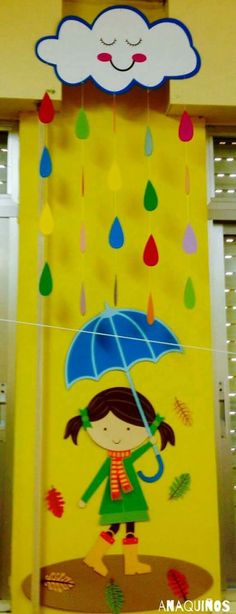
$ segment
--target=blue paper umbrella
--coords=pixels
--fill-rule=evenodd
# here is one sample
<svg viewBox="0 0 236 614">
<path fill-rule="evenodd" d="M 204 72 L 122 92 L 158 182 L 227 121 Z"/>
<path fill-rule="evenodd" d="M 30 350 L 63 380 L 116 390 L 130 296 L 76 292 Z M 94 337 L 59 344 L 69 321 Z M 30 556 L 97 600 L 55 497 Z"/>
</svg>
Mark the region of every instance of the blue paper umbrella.
<svg viewBox="0 0 236 614">
<path fill-rule="evenodd" d="M 98 380 L 101 376 L 109 371 L 120 370 L 125 372 L 136 403 L 149 437 L 151 437 L 152 433 L 144 412 L 130 372 L 132 366 L 141 361 L 157 362 L 162 356 L 170 352 L 181 352 L 182 348 L 173 332 L 161 321 L 157 319 L 150 325 L 147 321 L 146 313 L 136 310 L 125 309 L 121 310 L 106 306 L 105 310 L 86 324 L 75 337 L 68 352 L 66 363 L 66 383 L 69 388 L 74 382 L 84 379 L 91 379 Z M 159 468 L 155 476 L 148 477 L 139 472 L 139 476 L 144 480 L 152 482 L 160 478 L 163 472 L 163 463 L 155 443 L 153 447 L 158 461 Z"/>
</svg>

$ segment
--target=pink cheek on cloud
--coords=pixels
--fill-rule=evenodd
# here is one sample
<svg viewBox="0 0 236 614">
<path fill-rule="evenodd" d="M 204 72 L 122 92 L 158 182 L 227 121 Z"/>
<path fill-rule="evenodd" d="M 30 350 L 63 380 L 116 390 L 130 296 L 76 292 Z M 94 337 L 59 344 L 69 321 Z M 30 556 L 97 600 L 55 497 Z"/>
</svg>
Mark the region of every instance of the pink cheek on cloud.
<svg viewBox="0 0 236 614">
<path fill-rule="evenodd" d="M 140 63 L 145 62 L 147 60 L 147 56 L 141 53 L 137 53 L 132 56 L 133 61 Z"/>
<path fill-rule="evenodd" d="M 96 58 L 102 62 L 107 62 L 111 60 L 112 58 L 111 54 L 107 53 L 100 53 L 96 56 L 98 57 Z"/>
</svg>

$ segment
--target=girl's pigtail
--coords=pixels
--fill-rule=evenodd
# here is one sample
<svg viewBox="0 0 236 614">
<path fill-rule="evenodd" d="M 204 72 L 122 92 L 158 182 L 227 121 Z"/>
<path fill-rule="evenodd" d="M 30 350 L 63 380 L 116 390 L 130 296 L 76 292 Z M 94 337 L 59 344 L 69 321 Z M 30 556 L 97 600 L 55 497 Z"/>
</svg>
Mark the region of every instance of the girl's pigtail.
<svg viewBox="0 0 236 614">
<path fill-rule="evenodd" d="M 76 416 L 68 421 L 65 431 L 64 435 L 64 439 L 71 437 L 72 440 L 75 445 L 77 445 L 77 440 L 79 432 L 82 426 L 82 421 L 81 416 Z"/>
<path fill-rule="evenodd" d="M 165 422 L 162 422 L 159 427 L 158 430 L 160 434 L 161 438 L 161 450 L 164 450 L 167 444 L 168 443 L 169 443 L 174 446 L 175 444 L 175 435 L 173 430 L 170 425 Z"/>
</svg>

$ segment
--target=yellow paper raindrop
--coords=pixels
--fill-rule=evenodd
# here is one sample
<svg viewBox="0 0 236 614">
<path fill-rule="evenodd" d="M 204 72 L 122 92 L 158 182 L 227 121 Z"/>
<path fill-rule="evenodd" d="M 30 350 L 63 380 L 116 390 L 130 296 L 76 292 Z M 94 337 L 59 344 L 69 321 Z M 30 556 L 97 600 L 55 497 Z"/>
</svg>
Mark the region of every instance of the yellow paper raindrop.
<svg viewBox="0 0 236 614">
<path fill-rule="evenodd" d="M 45 235 L 49 235 L 53 232 L 54 226 L 54 221 L 52 213 L 48 203 L 45 203 L 40 216 L 39 224 L 39 228 L 42 234 Z"/>
<path fill-rule="evenodd" d="M 118 166 L 117 162 L 113 162 L 108 175 L 108 185 L 110 189 L 110 190 L 115 192 L 121 189 L 122 185 L 121 175 L 119 166 Z"/>
</svg>

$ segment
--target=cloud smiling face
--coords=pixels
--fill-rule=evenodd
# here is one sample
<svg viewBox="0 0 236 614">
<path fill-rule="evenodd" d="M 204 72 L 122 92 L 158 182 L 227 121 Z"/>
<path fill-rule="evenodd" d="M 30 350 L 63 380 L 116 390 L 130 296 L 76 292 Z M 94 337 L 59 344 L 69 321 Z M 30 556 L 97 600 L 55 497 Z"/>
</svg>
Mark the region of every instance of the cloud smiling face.
<svg viewBox="0 0 236 614">
<path fill-rule="evenodd" d="M 90 77 L 105 91 L 116 93 L 129 89 L 135 82 L 147 88 L 159 87 L 166 78 L 186 78 L 198 72 L 200 65 L 200 61 L 197 51 L 192 47 L 190 34 L 182 23 L 170 19 L 162 20 L 149 24 L 141 13 L 129 8 L 118 8 L 112 7 L 99 15 L 92 26 L 77 18 L 68 18 L 62 21 L 59 27 L 57 36 L 46 37 L 37 42 L 36 51 L 38 58 L 47 63 L 54 65 L 59 79 L 68 84 L 78 84 Z"/>
</svg>

